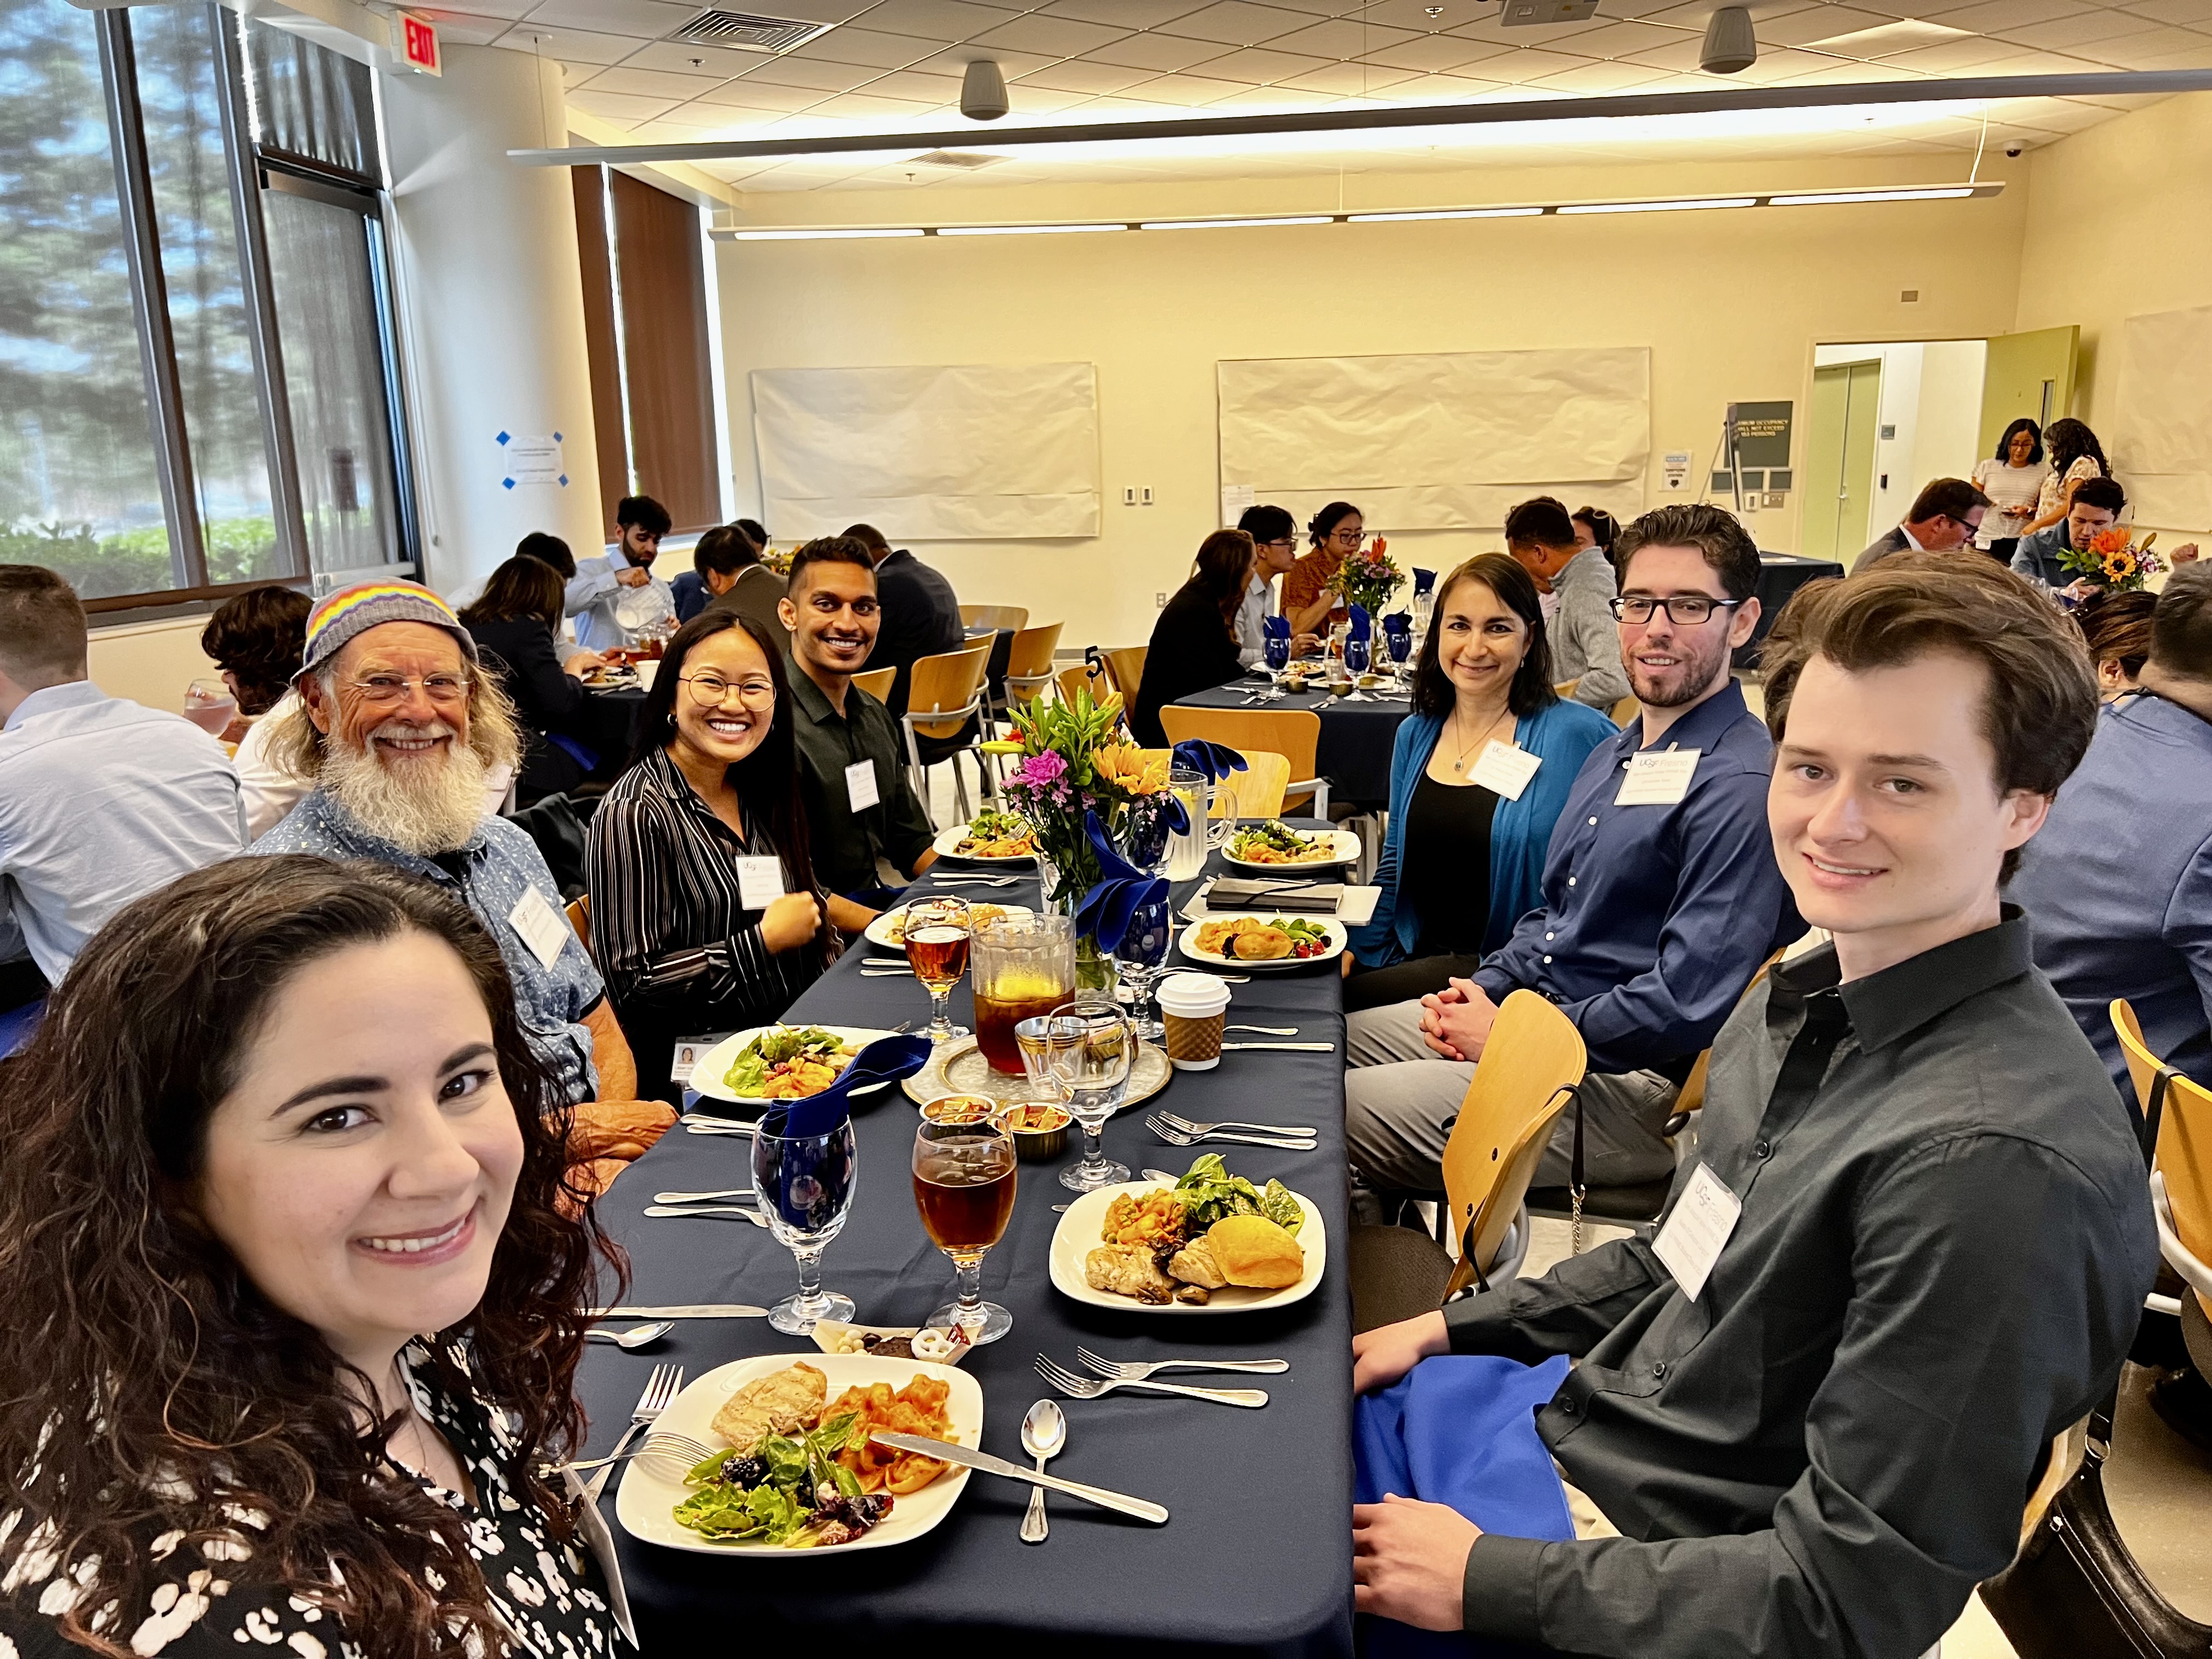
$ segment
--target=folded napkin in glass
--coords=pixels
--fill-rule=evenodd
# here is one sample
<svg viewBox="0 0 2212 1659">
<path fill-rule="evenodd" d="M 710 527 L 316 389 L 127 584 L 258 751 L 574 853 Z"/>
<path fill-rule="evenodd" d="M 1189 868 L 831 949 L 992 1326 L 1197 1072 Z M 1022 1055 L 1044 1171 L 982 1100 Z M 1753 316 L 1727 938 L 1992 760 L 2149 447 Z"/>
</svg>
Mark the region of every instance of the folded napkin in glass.
<svg viewBox="0 0 2212 1659">
<path fill-rule="evenodd" d="M 1101 948 L 1110 953 L 1121 946 L 1133 916 L 1142 908 L 1164 903 L 1170 894 L 1170 883 L 1130 865 L 1114 848 L 1093 811 L 1085 809 L 1086 836 L 1099 862 L 1101 877 L 1081 900 L 1077 916 L 1078 930 L 1095 937 Z"/>
<path fill-rule="evenodd" d="M 1437 574 L 1434 570 L 1415 567 L 1412 571 L 1416 597 L 1431 594 L 1434 588 Z"/>
<path fill-rule="evenodd" d="M 1202 773 L 1209 781 L 1218 781 L 1230 772 L 1249 769 L 1244 757 L 1236 749 L 1205 739 L 1193 738 L 1174 745 L 1172 755 L 1174 762 L 1194 769 Z"/>
<path fill-rule="evenodd" d="M 933 1045 L 925 1035 L 882 1037 L 865 1046 L 830 1087 L 809 1097 L 773 1103 L 760 1118 L 760 1131 L 769 1137 L 801 1139 L 831 1134 L 849 1117 L 852 1094 L 870 1085 L 901 1079 L 921 1069 L 929 1059 Z"/>
</svg>

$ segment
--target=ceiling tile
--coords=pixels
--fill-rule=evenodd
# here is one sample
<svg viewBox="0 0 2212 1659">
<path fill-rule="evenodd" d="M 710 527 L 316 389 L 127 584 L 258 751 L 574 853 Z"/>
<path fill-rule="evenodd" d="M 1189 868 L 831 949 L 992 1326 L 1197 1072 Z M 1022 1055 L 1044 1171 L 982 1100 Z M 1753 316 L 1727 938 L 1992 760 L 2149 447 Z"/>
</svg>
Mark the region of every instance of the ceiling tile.
<svg viewBox="0 0 2212 1659">
<path fill-rule="evenodd" d="M 1900 21 L 1893 15 L 1839 5 L 1823 5 L 1777 18 L 1755 20 L 1754 32 L 1762 48 L 1771 46 L 1800 46 L 1880 27 Z M 1835 47 L 1837 52 L 1849 52 L 1849 46 Z"/>
<path fill-rule="evenodd" d="M 2132 34 L 2157 32 L 2160 25 L 2149 20 L 2135 18 L 2113 9 L 2087 9 L 2067 17 L 1990 30 L 1996 37 L 2043 49 L 2064 51 Z"/>
<path fill-rule="evenodd" d="M 2167 25 L 2187 26 L 2212 22 L 2212 0 L 2128 0 L 2127 9 L 2138 15 L 2153 18 Z"/>
<path fill-rule="evenodd" d="M 963 84 L 960 78 L 907 70 L 890 72 L 867 84 L 863 90 L 871 95 L 905 99 L 955 108 L 959 105 Z"/>
<path fill-rule="evenodd" d="M 835 25 L 848 21 L 867 8 L 868 0 L 773 0 L 773 3 L 761 8 L 775 17 L 819 22 Z M 692 9 L 696 12 L 703 8 L 695 5 Z"/>
<path fill-rule="evenodd" d="M 1160 27 L 1162 33 L 1243 46 L 1275 40 L 1311 25 L 1313 20 L 1306 15 L 1272 6 L 1248 3 L 1246 0 L 1219 0 Z"/>
<path fill-rule="evenodd" d="M 1003 76 L 1010 82 L 1019 76 L 1061 61 L 1058 56 L 1014 52 L 1003 47 L 988 47 L 972 43 L 951 47 L 903 67 L 919 72 L 963 76 L 970 61 L 985 58 L 999 64 Z"/>
<path fill-rule="evenodd" d="M 1459 37 L 1437 34 L 1417 36 L 1381 46 L 1358 57 L 1358 61 L 1378 64 L 1416 72 L 1433 73 L 1448 71 L 1498 54 L 1497 50 Z"/>
<path fill-rule="evenodd" d="M 1646 87 L 1666 77 L 1668 72 L 1650 66 L 1624 61 L 1590 61 L 1577 68 L 1544 77 L 1537 85 L 1583 95 L 1602 95 Z"/>
<path fill-rule="evenodd" d="M 671 99 L 644 97 L 609 93 L 597 93 L 586 90 L 564 94 L 567 104 L 611 120 L 635 123 L 652 119 L 675 105 Z"/>
<path fill-rule="evenodd" d="M 661 3 L 661 0 L 541 0 L 528 21 L 547 26 L 635 35 L 650 40 L 660 38 L 689 23 L 698 9 L 685 5 Z"/>
<path fill-rule="evenodd" d="M 1187 107 L 1197 107 L 1248 89 L 1242 83 L 1190 75 L 1167 75 L 1148 81 L 1134 90 L 1136 94 L 1148 100 Z"/>
<path fill-rule="evenodd" d="M 946 42 L 936 42 L 912 34 L 902 34 L 847 26 L 837 27 L 784 55 L 811 59 L 889 69 L 905 67 Z"/>
<path fill-rule="evenodd" d="M 1425 104 L 1465 103 L 1493 95 L 1504 89 L 1499 82 L 1449 76 L 1417 76 L 1389 88 L 1385 98 L 1389 103 Z"/>
<path fill-rule="evenodd" d="M 1680 30 L 1624 20 L 1577 37 L 1573 49 L 1577 53 L 1599 58 L 1616 58 L 1702 38 Z"/>
<path fill-rule="evenodd" d="M 947 42 L 960 42 L 1013 19 L 1018 10 L 967 3 L 967 0 L 883 0 L 863 14 L 859 21 L 867 30 L 908 34 Z"/>
<path fill-rule="evenodd" d="M 1359 64 L 1345 63 L 1336 64 L 1292 78 L 1285 83 L 1297 88 L 1345 97 L 1358 97 L 1381 91 L 1415 77 L 1414 73 L 1371 63 Z"/>
<path fill-rule="evenodd" d="M 1338 105 L 1341 100 L 1335 95 L 1305 90 L 1283 84 L 1252 88 L 1223 99 L 1207 107 L 1216 112 L 1255 113 L 1325 107 Z"/>
<path fill-rule="evenodd" d="M 594 93 L 617 93 L 685 100 L 723 84 L 723 78 L 624 67 L 605 70 L 588 82 L 583 89 Z"/>
<path fill-rule="evenodd" d="M 2078 0 L 1980 0 L 1980 3 L 1943 12 L 1937 20 L 1950 27 L 1980 33 L 1999 33 L 2026 26 L 2073 15 L 2080 9 Z"/>
<path fill-rule="evenodd" d="M 1092 94 L 1042 87 L 1028 81 L 1010 85 L 1008 91 L 1010 108 L 1015 112 L 1031 115 L 1057 114 L 1085 104 Z"/>
<path fill-rule="evenodd" d="M 647 46 L 623 62 L 627 70 L 659 70 L 681 75 L 705 75 L 721 80 L 745 74 L 763 66 L 766 54 L 665 41 Z"/>
<path fill-rule="evenodd" d="M 1527 84 L 1556 73 L 1585 65 L 1592 60 L 1571 54 L 1533 48 L 1518 52 L 1496 56 L 1482 62 L 1480 72 L 1484 78 L 1511 84 Z"/>
<path fill-rule="evenodd" d="M 759 83 L 809 88 L 836 94 L 852 90 L 876 76 L 881 71 L 868 66 L 836 64 L 787 56 L 772 59 L 743 77 L 748 84 Z"/>
<path fill-rule="evenodd" d="M 544 27 L 528 21 L 517 25 L 500 40 L 501 46 L 530 51 L 545 58 L 557 58 L 566 62 L 605 65 L 616 63 L 647 44 L 635 37 Z"/>
<path fill-rule="evenodd" d="M 1045 55 L 1074 57 L 1115 41 L 1129 31 L 1066 17 L 1047 16 L 1033 13 L 969 38 L 974 44 L 985 46 L 1000 46 Z"/>
<path fill-rule="evenodd" d="M 1401 45 L 1420 37 L 1409 31 L 1359 23 L 1357 20 L 1347 18 L 1320 23 L 1270 41 L 1275 50 L 1307 53 L 1326 58 L 1352 61 L 1388 46 Z"/>
<path fill-rule="evenodd" d="M 727 82 L 714 90 L 700 95 L 702 102 L 793 112 L 809 108 L 827 95 L 822 89 L 796 88 L 761 82 L 749 77 Z"/>
<path fill-rule="evenodd" d="M 2117 69 L 2140 70 L 2212 67 L 2212 34 L 2181 30 L 2161 30 L 2157 36 L 2135 36 L 2079 48 L 2081 54 Z"/>
<path fill-rule="evenodd" d="M 1212 58 L 1195 67 L 1206 76 L 1260 86 L 1268 85 L 1328 67 L 1323 59 L 1258 48 L 1248 48 Z"/>
<path fill-rule="evenodd" d="M 1342 15 L 1355 21 L 1407 29 L 1419 33 L 1430 33 L 1479 22 L 1497 11 L 1491 0 L 1479 5 L 1468 0 L 1378 0 L 1375 4 L 1346 8 Z"/>
<path fill-rule="evenodd" d="M 862 94 L 848 94 L 829 99 L 809 112 L 811 117 L 869 121 L 895 121 L 920 117 L 933 113 L 929 106 L 908 100 L 875 97 Z"/>
<path fill-rule="evenodd" d="M 1127 30 L 1148 29 L 1199 9 L 1206 0 L 1054 0 L 1036 9 L 1041 15 L 1068 17 Z"/>
<path fill-rule="evenodd" d="M 1832 62 L 1824 68 L 1791 77 L 1787 85 L 1826 85 L 1905 80 L 1921 80 L 1924 77 L 1881 64 L 1838 63 Z"/>
<path fill-rule="evenodd" d="M 1676 72 L 1686 73 L 1697 70 L 1702 56 L 1702 37 L 1696 35 L 1676 35 L 1672 43 L 1641 48 L 1628 55 L 1627 60 Z"/>
<path fill-rule="evenodd" d="M 1221 54 L 1219 44 L 1152 33 L 1138 33 L 1084 54 L 1086 58 L 1111 64 L 1141 68 L 1160 72 L 1175 72 Z"/>
<path fill-rule="evenodd" d="M 422 14 L 435 22 L 441 41 L 465 45 L 489 45 L 508 31 L 512 20 L 504 17 L 471 15 L 444 10 L 427 10 Z"/>
<path fill-rule="evenodd" d="M 1884 58 L 1884 63 L 1942 76 L 2004 72 L 1995 66 L 2019 54 L 2019 49 L 2007 42 L 1978 36 L 1971 36 Z"/>
<path fill-rule="evenodd" d="M 1149 70 L 1083 60 L 1068 60 L 1024 73 L 1015 85 L 1088 95 L 1114 94 L 1151 76 Z"/>
<path fill-rule="evenodd" d="M 695 100 L 670 110 L 659 118 L 661 122 L 708 131 L 734 131 L 770 125 L 786 118 L 783 112 L 714 105 Z"/>
</svg>

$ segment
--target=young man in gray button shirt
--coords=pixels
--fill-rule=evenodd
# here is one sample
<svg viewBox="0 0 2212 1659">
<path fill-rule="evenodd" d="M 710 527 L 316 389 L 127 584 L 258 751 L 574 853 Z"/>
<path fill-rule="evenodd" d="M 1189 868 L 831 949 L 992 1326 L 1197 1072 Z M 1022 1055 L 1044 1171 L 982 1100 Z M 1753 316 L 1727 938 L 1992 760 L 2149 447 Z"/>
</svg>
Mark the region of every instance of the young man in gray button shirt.
<svg viewBox="0 0 2212 1659">
<path fill-rule="evenodd" d="M 2158 1260 L 2141 1154 L 2106 1072 L 2033 959 L 2027 921 L 1998 890 L 2088 744 L 2097 703 L 2088 666 L 2063 616 L 1993 563 L 1912 555 L 1798 596 L 1769 647 L 1768 713 L 1778 745 L 1768 814 L 1774 854 L 1806 919 L 1834 936 L 1750 992 L 1717 1042 L 1698 1154 L 1682 1168 L 1656 1246 L 1624 1239 L 1562 1261 L 1548 1273 L 1354 1339 L 1357 1388 L 1385 1387 L 1430 1353 L 1580 1358 L 1536 1425 L 1565 1475 L 1611 1524 L 1556 1543 L 1486 1535 L 1448 1507 L 1401 1498 L 1354 1509 L 1358 1606 L 1411 1624 L 1637 1659 L 1923 1654 L 1956 1620 L 1974 1585 L 2006 1567 L 2052 1437 L 2088 1412 L 2117 1377 Z M 1672 1218 L 1699 1208 L 1719 1219 L 1698 1250 Z"/>
</svg>

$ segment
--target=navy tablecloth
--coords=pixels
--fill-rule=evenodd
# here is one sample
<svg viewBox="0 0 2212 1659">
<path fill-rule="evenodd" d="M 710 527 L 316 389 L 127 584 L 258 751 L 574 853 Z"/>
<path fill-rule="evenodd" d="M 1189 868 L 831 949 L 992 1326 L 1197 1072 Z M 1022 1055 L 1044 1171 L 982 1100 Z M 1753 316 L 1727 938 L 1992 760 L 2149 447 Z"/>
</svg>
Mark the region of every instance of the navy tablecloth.
<svg viewBox="0 0 2212 1659">
<path fill-rule="evenodd" d="M 1050 1286 L 1046 1264 L 1065 1162 L 1023 1164 L 1013 1222 L 983 1268 L 984 1293 L 1013 1312 L 1012 1334 L 966 1361 L 986 1395 L 985 1449 L 1021 1462 L 1018 1427 L 1030 1404 L 1049 1392 L 1030 1368 L 1040 1350 L 1073 1365 L 1079 1343 L 1117 1359 L 1194 1355 L 1288 1358 L 1289 1373 L 1257 1378 L 1192 1374 L 1188 1381 L 1266 1385 L 1272 1402 L 1261 1411 L 1126 1392 L 1094 1401 L 1063 1401 L 1071 1434 L 1053 1472 L 1164 1503 L 1174 1518 L 1158 1528 L 1054 1496 L 1047 1543 L 1024 1547 L 1017 1534 L 1029 1487 L 979 1474 L 942 1526 L 913 1543 L 882 1551 L 716 1559 L 642 1545 L 619 1530 L 611 1488 L 605 1504 L 647 1652 L 678 1652 L 679 1641 L 754 1644 L 785 1633 L 829 1651 L 848 1638 L 892 1634 L 954 1638 L 996 1654 L 1020 1638 L 1058 1659 L 1080 1654 L 1206 1655 L 1339 1656 L 1351 1653 L 1351 1407 L 1340 981 L 1333 966 L 1263 975 L 1232 988 L 1231 1020 L 1299 1027 L 1299 1040 L 1334 1042 L 1336 1052 L 1231 1054 L 1213 1073 L 1177 1073 L 1156 1102 L 1200 1121 L 1237 1117 L 1313 1125 L 1320 1149 L 1312 1154 L 1220 1146 L 1231 1170 L 1261 1182 L 1279 1176 L 1319 1206 L 1328 1234 L 1328 1271 L 1314 1296 L 1279 1311 L 1186 1318 L 1075 1304 Z M 790 1253 L 744 1220 L 645 1219 L 653 1191 L 748 1185 L 749 1143 L 677 1129 L 623 1174 L 599 1204 L 603 1222 L 631 1255 L 634 1303 L 777 1302 L 796 1284 Z M 854 1297 L 863 1323 L 915 1325 L 948 1297 L 952 1270 L 922 1233 L 908 1185 L 915 1107 L 896 1089 L 857 1112 L 860 1179 L 853 1215 L 825 1256 L 825 1285 Z M 679 1322 L 668 1340 L 637 1354 L 593 1346 L 578 1376 L 598 1452 L 611 1446 L 656 1358 L 681 1362 L 691 1380 L 732 1359 L 811 1348 L 754 1320 Z M 860 977 L 860 947 L 793 1007 L 790 1019 L 884 1028 L 927 1017 L 927 995 L 915 981 Z M 1183 1170 L 1195 1153 L 1161 1144 L 1130 1108 L 1107 1127 L 1107 1152 L 1128 1166 Z M 955 1018 L 973 1023 L 966 981 L 953 996 Z M 1007 902 L 1036 903 L 1035 887 L 1006 890 Z"/>
<path fill-rule="evenodd" d="M 1316 769 L 1330 782 L 1332 800 L 1378 808 L 1388 805 L 1391 761 L 1397 728 L 1411 711 L 1407 698 L 1367 692 L 1376 701 L 1348 702 L 1318 688 L 1262 704 L 1248 703 L 1246 690 L 1264 683 L 1254 676 L 1178 700 L 1178 706 L 1220 709 L 1314 710 L 1321 716 L 1321 728 L 1316 755 Z"/>
</svg>

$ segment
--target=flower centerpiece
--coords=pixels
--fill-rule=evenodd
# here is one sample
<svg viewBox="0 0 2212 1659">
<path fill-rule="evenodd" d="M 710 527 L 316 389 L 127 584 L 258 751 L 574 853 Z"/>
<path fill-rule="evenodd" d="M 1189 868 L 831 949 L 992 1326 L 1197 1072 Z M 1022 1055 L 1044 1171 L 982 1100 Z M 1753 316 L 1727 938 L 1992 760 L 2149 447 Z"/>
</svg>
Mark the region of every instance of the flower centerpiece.
<svg viewBox="0 0 2212 1659">
<path fill-rule="evenodd" d="M 2084 548 L 2063 548 L 2057 556 L 2063 568 L 2113 592 L 2142 590 L 2149 576 L 2163 571 L 2166 563 L 2150 550 L 2157 537 L 2154 532 L 2136 543 L 2127 527 L 2113 526 L 2094 533 Z"/>
<path fill-rule="evenodd" d="M 1403 573 L 1387 553 L 1387 541 L 1379 536 L 1361 550 L 1346 556 L 1327 584 L 1328 590 L 1344 599 L 1348 605 L 1360 605 L 1372 616 L 1380 614 L 1395 594 L 1401 580 Z"/>
</svg>

